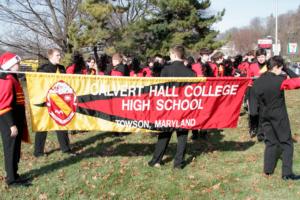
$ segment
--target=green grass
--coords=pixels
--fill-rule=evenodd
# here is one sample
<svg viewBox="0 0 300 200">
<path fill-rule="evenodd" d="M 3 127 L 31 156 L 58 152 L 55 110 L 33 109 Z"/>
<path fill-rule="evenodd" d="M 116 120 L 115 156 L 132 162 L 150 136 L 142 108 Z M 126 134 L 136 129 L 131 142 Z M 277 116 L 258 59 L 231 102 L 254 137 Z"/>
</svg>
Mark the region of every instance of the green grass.
<svg viewBox="0 0 300 200">
<path fill-rule="evenodd" d="M 70 157 L 61 153 L 58 149 L 58 143 L 55 135 L 48 134 L 46 149 L 50 154 L 46 157 L 37 159 L 32 156 L 33 145 L 23 144 L 22 156 L 19 173 L 33 177 L 32 186 L 28 188 L 7 188 L 4 182 L 4 169 L 2 145 L 0 142 L 0 199 L 128 199 L 243 199 L 247 200 L 258 199 L 300 199 L 300 182 L 281 181 L 281 161 L 279 161 L 274 175 L 268 179 L 262 174 L 264 144 L 250 139 L 248 133 L 246 115 L 240 117 L 239 128 L 225 130 L 220 133 L 211 133 L 207 141 L 200 140 L 194 143 L 189 140 L 186 158 L 189 164 L 182 170 L 173 170 L 173 157 L 176 150 L 176 136 L 174 135 L 165 156 L 166 165 L 159 168 L 148 167 L 147 163 L 151 158 L 155 143 L 157 139 L 149 134 L 132 134 L 121 137 L 112 137 L 110 133 L 100 133 L 96 132 L 71 135 L 72 146 L 81 154 L 76 157 Z M 287 100 L 292 130 L 295 139 L 298 140 L 300 135 L 300 95 L 298 91 L 287 92 Z M 294 165 L 294 171 L 300 174 L 300 151 L 299 144 L 295 142 Z"/>
</svg>

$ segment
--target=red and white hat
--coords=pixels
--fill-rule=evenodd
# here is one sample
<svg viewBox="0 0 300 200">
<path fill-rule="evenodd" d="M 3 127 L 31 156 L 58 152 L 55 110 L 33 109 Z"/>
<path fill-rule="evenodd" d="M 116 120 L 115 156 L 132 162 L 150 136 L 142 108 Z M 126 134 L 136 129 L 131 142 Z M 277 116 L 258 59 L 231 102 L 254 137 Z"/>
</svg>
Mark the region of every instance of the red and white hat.
<svg viewBox="0 0 300 200">
<path fill-rule="evenodd" d="M 21 58 L 17 55 L 10 52 L 6 52 L 0 56 L 0 65 L 1 69 L 6 70 L 10 69 L 12 67 L 16 64 L 20 62 L 21 60 Z"/>
</svg>

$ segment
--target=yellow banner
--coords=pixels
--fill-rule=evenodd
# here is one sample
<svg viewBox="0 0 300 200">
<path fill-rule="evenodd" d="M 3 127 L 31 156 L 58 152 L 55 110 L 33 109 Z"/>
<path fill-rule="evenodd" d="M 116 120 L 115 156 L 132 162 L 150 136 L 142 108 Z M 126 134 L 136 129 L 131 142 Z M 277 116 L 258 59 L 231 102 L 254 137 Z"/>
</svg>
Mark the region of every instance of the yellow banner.
<svg viewBox="0 0 300 200">
<path fill-rule="evenodd" d="M 118 77 L 83 75 L 55 74 L 39 73 L 26 73 L 27 87 L 28 91 L 32 126 L 33 131 L 70 130 L 101 131 L 126 132 L 141 132 L 168 131 L 178 129 L 224 128 L 236 127 L 241 102 L 246 88 L 249 83 L 250 79 L 244 78 L 162 78 Z"/>
</svg>

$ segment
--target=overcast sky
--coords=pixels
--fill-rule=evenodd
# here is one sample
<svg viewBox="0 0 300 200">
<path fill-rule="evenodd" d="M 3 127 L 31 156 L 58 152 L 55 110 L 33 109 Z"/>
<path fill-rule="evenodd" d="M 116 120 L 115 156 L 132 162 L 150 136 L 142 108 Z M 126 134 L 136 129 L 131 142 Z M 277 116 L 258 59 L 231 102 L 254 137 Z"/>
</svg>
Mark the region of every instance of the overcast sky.
<svg viewBox="0 0 300 200">
<path fill-rule="evenodd" d="M 266 17 L 272 15 L 273 13 L 275 17 L 276 3 L 275 5 L 276 0 L 211 0 L 212 4 L 210 8 L 214 12 L 220 11 L 225 7 L 225 15 L 222 21 L 215 25 L 214 27 L 222 32 L 227 30 L 233 27 L 240 27 L 248 25 L 253 18 L 258 17 Z M 278 13 L 280 14 L 285 13 L 292 10 L 296 10 L 300 5 L 300 0 L 278 0 Z"/>
</svg>

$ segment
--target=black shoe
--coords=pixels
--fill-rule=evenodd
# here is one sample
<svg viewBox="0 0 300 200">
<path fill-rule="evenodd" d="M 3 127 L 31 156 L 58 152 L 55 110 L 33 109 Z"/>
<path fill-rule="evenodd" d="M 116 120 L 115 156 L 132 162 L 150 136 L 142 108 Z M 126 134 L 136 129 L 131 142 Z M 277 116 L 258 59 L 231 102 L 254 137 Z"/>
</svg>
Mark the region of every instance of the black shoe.
<svg viewBox="0 0 300 200">
<path fill-rule="evenodd" d="M 78 153 L 71 150 L 67 150 L 69 151 L 65 151 L 62 153 L 67 154 L 72 157 L 74 157 L 78 155 Z"/>
<path fill-rule="evenodd" d="M 6 184 L 10 187 L 28 187 L 33 185 L 29 182 L 29 178 L 19 178 L 14 181 L 13 181 Z"/>
<path fill-rule="evenodd" d="M 259 142 L 265 141 L 264 140 L 265 138 L 263 134 L 259 134 L 258 136 L 257 134 L 257 138 Z"/>
<path fill-rule="evenodd" d="M 176 169 L 183 169 L 187 164 L 187 162 L 185 160 L 183 161 L 179 164 L 174 164 L 173 168 Z"/>
<path fill-rule="evenodd" d="M 274 174 L 272 173 L 263 173 L 267 176 L 272 176 Z"/>
<path fill-rule="evenodd" d="M 160 161 L 162 162 L 155 162 L 151 160 L 151 161 L 148 162 L 148 166 L 153 167 L 161 167 L 159 166 L 164 165 L 164 162 Z"/>
<path fill-rule="evenodd" d="M 282 176 L 282 179 L 286 181 L 289 180 L 300 180 L 300 175 L 290 174 L 291 175 Z"/>
<path fill-rule="evenodd" d="M 43 153 L 34 153 L 34 157 L 38 158 L 41 157 L 45 156 L 45 154 Z"/>
<path fill-rule="evenodd" d="M 198 138 L 198 132 L 197 134 L 193 134 L 191 137 L 191 140 L 197 140 Z"/>
<path fill-rule="evenodd" d="M 180 170 L 184 168 L 184 166 L 182 165 L 177 165 L 172 168 L 176 169 L 180 169 Z"/>
<path fill-rule="evenodd" d="M 208 133 L 206 132 L 201 133 L 200 131 L 199 137 L 203 140 L 208 140 Z"/>
<path fill-rule="evenodd" d="M 253 129 L 250 129 L 249 132 L 250 138 L 252 138 L 256 137 L 257 133 L 257 131 Z"/>
</svg>

